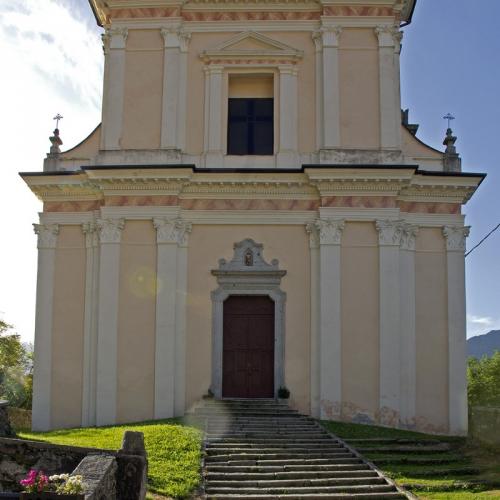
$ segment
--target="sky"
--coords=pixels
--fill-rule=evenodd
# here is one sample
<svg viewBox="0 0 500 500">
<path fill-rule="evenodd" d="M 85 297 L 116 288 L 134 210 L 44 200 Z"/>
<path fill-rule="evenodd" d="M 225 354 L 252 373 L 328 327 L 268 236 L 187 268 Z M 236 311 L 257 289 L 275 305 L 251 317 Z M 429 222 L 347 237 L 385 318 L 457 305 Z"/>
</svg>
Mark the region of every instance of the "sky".
<svg viewBox="0 0 500 500">
<path fill-rule="evenodd" d="M 12 324 L 25 341 L 32 341 L 34 333 L 37 253 L 32 223 L 38 222 L 38 213 L 43 207 L 17 174 L 21 171 L 41 171 L 54 125 L 53 117 L 59 112 L 64 117 L 60 124 L 63 150 L 71 148 L 87 136 L 100 121 L 101 111 L 103 56 L 100 36 L 102 29 L 97 27 L 87 0 L 0 0 L 0 109 L 2 113 L 0 125 L 1 158 L 0 163 L 0 318 Z M 418 0 L 412 23 L 405 28 L 401 61 L 402 107 L 410 109 L 410 122 L 419 124 L 418 137 L 431 146 L 441 149 L 447 123 L 441 118 L 449 112 L 456 117 L 452 124 L 464 171 L 488 173 L 487 178 L 464 210 L 471 232 L 466 245 L 471 248 L 500 221 L 500 155 L 495 151 L 499 144 L 500 92 L 500 40 L 494 27 L 485 23 L 485 17 L 497 22 L 500 17 L 500 0 Z M 467 337 L 500 328 L 500 229 L 466 258 L 467 300 Z"/>
</svg>

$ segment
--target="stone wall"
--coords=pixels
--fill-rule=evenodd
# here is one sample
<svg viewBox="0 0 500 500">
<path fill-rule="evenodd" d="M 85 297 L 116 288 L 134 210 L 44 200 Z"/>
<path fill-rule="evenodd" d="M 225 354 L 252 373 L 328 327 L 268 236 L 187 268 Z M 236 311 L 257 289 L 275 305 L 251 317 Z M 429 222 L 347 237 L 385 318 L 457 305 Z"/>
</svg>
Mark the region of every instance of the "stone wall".
<svg viewBox="0 0 500 500">
<path fill-rule="evenodd" d="M 31 426 L 32 414 L 31 410 L 26 409 L 9 407 L 8 412 L 9 417 L 12 428 L 16 431 L 23 430 L 31 430 Z"/>
<path fill-rule="evenodd" d="M 8 402 L 6 401 L 0 400 L 0 436 L 12 437 L 16 435 L 15 434 L 10 424 L 8 409 Z"/>
<path fill-rule="evenodd" d="M 41 469 L 48 475 L 72 472 L 72 475 L 82 475 L 86 500 L 143 500 L 146 494 L 147 476 L 147 459 L 142 432 L 125 431 L 121 450 L 116 451 L 58 445 L 10 438 L 0 438 L 0 493 L 20 491 L 19 481 L 24 477 L 30 469 Z"/>
<path fill-rule="evenodd" d="M 496 447 L 500 447 L 500 433 L 498 432 L 500 428 L 500 408 L 484 407 L 474 407 L 471 409 L 469 426 L 470 430 L 470 434 L 473 439 L 486 444 L 492 445 Z"/>
</svg>

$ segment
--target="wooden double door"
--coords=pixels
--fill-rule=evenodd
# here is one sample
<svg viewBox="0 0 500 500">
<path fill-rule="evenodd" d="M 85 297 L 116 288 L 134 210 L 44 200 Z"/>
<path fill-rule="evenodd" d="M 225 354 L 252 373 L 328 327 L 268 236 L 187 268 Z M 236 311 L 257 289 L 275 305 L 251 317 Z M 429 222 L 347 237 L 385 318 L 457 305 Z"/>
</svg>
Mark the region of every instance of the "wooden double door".
<svg viewBox="0 0 500 500">
<path fill-rule="evenodd" d="M 274 302 L 267 296 L 231 296 L 224 302 L 223 309 L 223 374 L 222 397 L 247 398 L 274 398 L 274 347 L 275 343 L 274 326 Z"/>
</svg>

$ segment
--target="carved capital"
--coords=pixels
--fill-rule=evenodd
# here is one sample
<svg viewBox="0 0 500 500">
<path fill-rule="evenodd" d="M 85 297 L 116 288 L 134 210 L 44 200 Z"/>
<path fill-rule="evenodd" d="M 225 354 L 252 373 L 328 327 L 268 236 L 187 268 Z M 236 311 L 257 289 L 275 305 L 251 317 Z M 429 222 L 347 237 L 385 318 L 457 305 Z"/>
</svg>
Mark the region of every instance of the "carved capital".
<svg viewBox="0 0 500 500">
<path fill-rule="evenodd" d="M 447 251 L 459 251 L 461 252 L 465 251 L 466 239 L 469 235 L 470 231 L 470 226 L 443 226 L 443 234 L 446 239 Z"/>
<path fill-rule="evenodd" d="M 379 246 L 399 246 L 401 243 L 403 232 L 403 223 L 398 220 L 377 220 L 376 223 L 376 228 L 379 234 Z"/>
<path fill-rule="evenodd" d="M 401 250 L 407 250 L 414 251 L 415 249 L 416 236 L 417 236 L 419 230 L 419 226 L 406 223 L 402 225 L 401 244 Z"/>
<path fill-rule="evenodd" d="M 57 242 L 57 237 L 59 233 L 59 224 L 33 224 L 34 231 L 38 238 L 38 245 L 37 245 L 39 249 L 55 249 Z"/>
<path fill-rule="evenodd" d="M 323 34 L 321 30 L 316 30 L 312 32 L 312 38 L 314 45 L 315 43 L 315 48 L 316 52 L 320 52 L 322 50 L 323 44 Z"/>
<path fill-rule="evenodd" d="M 341 241 L 342 232 L 345 226 L 345 219 L 319 219 L 314 222 L 314 224 L 318 232 L 318 236 L 320 245 L 340 245 Z"/>
<path fill-rule="evenodd" d="M 317 227 L 316 226 L 316 222 L 311 222 L 306 224 L 305 228 L 306 232 L 309 236 L 309 245 L 311 249 L 316 248 L 318 248 L 320 243 L 319 238 L 319 232 Z"/>
<path fill-rule="evenodd" d="M 96 223 L 97 228 L 99 236 L 100 242 L 105 244 L 108 243 L 120 243 L 121 237 L 121 232 L 125 225 L 125 220 L 121 218 L 119 219 L 98 219 Z"/>
<path fill-rule="evenodd" d="M 160 32 L 164 40 L 164 48 L 179 48 L 181 52 L 186 52 L 188 47 L 189 42 L 191 37 L 191 33 L 181 28 L 177 27 L 171 27 L 167 28 L 162 28 Z"/>
<path fill-rule="evenodd" d="M 125 49 L 127 37 L 128 37 L 128 28 L 124 27 L 114 27 L 112 28 L 107 28 L 105 32 L 102 36 L 103 43 L 105 53 L 108 53 L 109 49 Z"/>
<path fill-rule="evenodd" d="M 322 47 L 330 47 L 337 48 L 339 44 L 342 31 L 342 26 L 325 26 L 321 28 L 322 38 Z"/>
<path fill-rule="evenodd" d="M 395 51 L 399 53 L 403 36 L 403 32 L 400 31 L 397 27 L 388 25 L 383 25 L 381 26 L 377 26 L 374 31 L 378 38 L 379 47 L 394 47 Z"/>
<path fill-rule="evenodd" d="M 96 222 L 86 222 L 82 224 L 82 230 L 85 235 L 86 246 L 87 248 L 98 245 L 98 230 Z"/>
<path fill-rule="evenodd" d="M 190 234 L 192 230 L 192 224 L 179 218 L 175 219 L 159 218 L 153 218 L 153 224 L 157 232 L 157 243 L 167 243 L 176 244 L 180 246 L 187 246 L 189 232 Z"/>
</svg>

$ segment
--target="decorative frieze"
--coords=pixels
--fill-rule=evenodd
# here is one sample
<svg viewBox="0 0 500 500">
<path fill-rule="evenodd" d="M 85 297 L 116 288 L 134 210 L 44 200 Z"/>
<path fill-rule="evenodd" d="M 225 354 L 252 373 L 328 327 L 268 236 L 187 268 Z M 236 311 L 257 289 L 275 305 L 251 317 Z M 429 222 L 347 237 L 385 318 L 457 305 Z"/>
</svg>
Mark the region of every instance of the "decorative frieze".
<svg viewBox="0 0 500 500">
<path fill-rule="evenodd" d="M 174 243 L 180 246 L 186 246 L 188 241 L 188 237 L 192 230 L 192 225 L 191 223 L 179 218 L 175 219 L 161 218 L 153 218 L 153 224 L 157 232 L 157 243 Z"/>
<path fill-rule="evenodd" d="M 99 236 L 100 243 L 120 243 L 121 237 L 121 232 L 125 226 L 125 220 L 121 218 L 119 219 L 98 219 L 96 223 Z"/>
<path fill-rule="evenodd" d="M 379 246 L 400 246 L 403 234 L 403 225 L 402 221 L 398 220 L 376 220 L 376 228 L 378 232 L 379 236 Z"/>
<path fill-rule="evenodd" d="M 447 251 L 457 251 L 461 252 L 465 251 L 466 238 L 469 236 L 470 230 L 470 226 L 443 226 L 443 234 L 446 239 Z"/>
<path fill-rule="evenodd" d="M 59 224 L 33 224 L 34 231 L 38 238 L 38 248 L 40 249 L 44 248 L 53 249 L 56 247 L 57 241 L 57 237 L 59 233 Z"/>
</svg>

